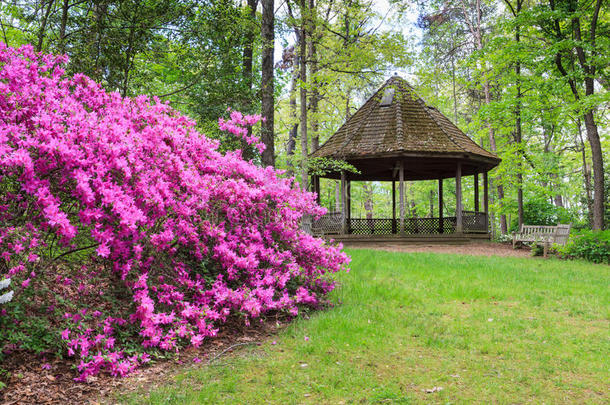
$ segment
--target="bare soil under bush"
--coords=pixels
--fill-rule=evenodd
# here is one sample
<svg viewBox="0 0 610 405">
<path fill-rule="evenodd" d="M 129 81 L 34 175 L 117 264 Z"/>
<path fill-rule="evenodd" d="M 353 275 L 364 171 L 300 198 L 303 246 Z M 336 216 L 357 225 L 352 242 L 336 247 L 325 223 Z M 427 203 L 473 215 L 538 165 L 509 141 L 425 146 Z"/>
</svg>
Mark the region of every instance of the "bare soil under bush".
<svg viewBox="0 0 610 405">
<path fill-rule="evenodd" d="M 474 242 L 462 244 L 430 243 L 404 243 L 382 242 L 353 242 L 344 244 L 346 248 L 371 249 L 390 251 L 409 252 L 440 253 L 485 256 L 520 257 L 530 257 L 530 249 L 524 247 L 513 249 L 511 244 L 506 244 L 491 242 Z"/>
</svg>

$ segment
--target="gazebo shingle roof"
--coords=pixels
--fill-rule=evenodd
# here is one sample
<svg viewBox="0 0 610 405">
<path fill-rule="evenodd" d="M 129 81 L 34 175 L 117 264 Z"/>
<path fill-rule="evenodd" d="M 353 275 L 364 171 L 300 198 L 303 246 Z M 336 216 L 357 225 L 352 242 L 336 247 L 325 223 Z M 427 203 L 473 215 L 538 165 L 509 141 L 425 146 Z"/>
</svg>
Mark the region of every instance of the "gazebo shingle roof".
<svg viewBox="0 0 610 405">
<path fill-rule="evenodd" d="M 424 156 L 429 154 L 453 156 L 463 154 L 471 158 L 487 161 L 494 166 L 501 162 L 498 157 L 482 148 L 466 135 L 438 110 L 425 104 L 412 87 L 403 79 L 394 75 L 353 115 L 317 150 L 312 153 L 311 157 L 326 157 L 349 160 L 370 157 L 394 156 L 405 153 L 415 153 Z"/>
</svg>

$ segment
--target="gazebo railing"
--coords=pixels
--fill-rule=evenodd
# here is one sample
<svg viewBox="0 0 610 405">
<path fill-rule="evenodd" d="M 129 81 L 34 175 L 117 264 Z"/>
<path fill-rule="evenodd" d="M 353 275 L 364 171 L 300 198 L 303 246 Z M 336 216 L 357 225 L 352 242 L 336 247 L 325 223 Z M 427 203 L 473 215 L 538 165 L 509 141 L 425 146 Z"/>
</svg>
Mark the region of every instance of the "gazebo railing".
<svg viewBox="0 0 610 405">
<path fill-rule="evenodd" d="M 487 214 L 484 212 L 467 211 L 463 211 L 463 228 L 465 232 L 478 233 L 488 233 L 487 220 Z"/>
<path fill-rule="evenodd" d="M 346 226 L 345 233 L 357 235 L 387 235 L 400 234 L 401 228 L 400 219 L 384 218 L 349 218 L 346 222 Z M 451 234 L 456 232 L 457 218 L 454 216 L 441 218 L 437 217 L 409 218 L 405 218 L 404 223 L 404 235 L 418 235 Z M 319 235 L 329 235 L 344 234 L 342 213 L 331 213 L 322 217 L 313 223 L 313 233 Z M 483 212 L 464 211 L 462 215 L 463 233 L 487 233 L 487 214 Z"/>
<path fill-rule="evenodd" d="M 350 218 L 348 225 L 348 234 L 367 235 L 384 235 L 397 233 L 393 230 L 395 225 L 391 218 L 376 218 L 372 219 L 362 218 Z"/>
</svg>

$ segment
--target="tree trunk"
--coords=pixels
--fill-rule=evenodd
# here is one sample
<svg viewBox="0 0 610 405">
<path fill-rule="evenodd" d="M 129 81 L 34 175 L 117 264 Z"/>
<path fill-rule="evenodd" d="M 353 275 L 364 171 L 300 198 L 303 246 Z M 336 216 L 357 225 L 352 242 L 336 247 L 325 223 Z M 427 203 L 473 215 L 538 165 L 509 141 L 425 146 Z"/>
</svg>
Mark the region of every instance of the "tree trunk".
<svg viewBox="0 0 610 405">
<path fill-rule="evenodd" d="M 312 90 L 310 99 L 311 123 L 312 151 L 319 149 L 319 135 L 318 130 L 319 125 L 317 116 L 318 112 L 319 92 L 317 82 L 317 74 L 318 70 L 316 42 L 320 38 L 315 34 L 316 30 L 315 24 L 316 18 L 316 11 L 315 0 L 309 0 L 309 10 L 312 15 L 310 19 L 309 48 L 309 53 L 308 58 L 310 65 L 310 80 L 312 83 Z"/>
<path fill-rule="evenodd" d="M 516 60 L 515 67 L 516 83 L 517 93 L 515 109 L 515 140 L 520 151 L 522 150 L 522 136 L 521 113 L 522 96 L 521 89 L 521 64 L 519 59 Z M 523 224 L 523 174 L 522 153 L 520 153 L 519 159 L 517 165 L 517 180 L 518 178 L 517 191 L 518 217 L 518 226 L 520 230 Z M 520 24 L 517 22 L 515 30 L 515 40 L 518 45 L 520 44 Z M 514 16 L 518 18 L 521 8 L 521 0 L 517 0 L 517 7 Z"/>
<path fill-rule="evenodd" d="M 262 123 L 262 130 L 261 139 L 266 148 L 262 154 L 262 160 L 263 166 L 275 166 L 274 133 L 274 0 L 262 0 L 262 38 L 263 42 L 262 59 L 262 74 L 261 89 L 262 97 L 261 101 L 262 109 L 262 114 L 265 119 Z"/>
<path fill-rule="evenodd" d="M 521 86 L 521 63 L 517 56 L 514 68 L 516 79 L 516 90 L 517 90 L 514 114 L 515 116 L 515 124 L 514 137 L 515 143 L 519 151 L 519 158 L 517 162 L 517 194 L 518 216 L 518 225 L 520 230 L 523 224 L 523 171 L 522 158 L 523 154 L 522 147 L 521 105 L 522 101 Z M 518 20 L 522 5 L 522 0 L 516 0 L 516 4 L 515 8 L 509 0 L 503 0 L 513 15 L 516 22 L 515 31 L 515 41 L 518 47 L 520 43 L 520 24 Z"/>
<path fill-rule="evenodd" d="M 490 149 L 493 154 L 497 153 L 497 149 L 495 137 L 495 133 L 491 123 L 487 122 L 489 137 Z M 508 234 L 508 229 L 506 216 L 503 212 L 500 216 L 500 230 L 501 234 Z M 504 191 L 502 184 L 497 184 L 498 201 L 501 208 L 503 207 Z M 485 101 L 487 105 L 491 102 L 491 98 L 489 84 L 487 81 L 484 84 L 484 89 Z M 491 179 L 489 183 L 492 183 Z"/>
<path fill-rule="evenodd" d="M 604 229 L 604 204 L 605 200 L 604 191 L 604 178 L 603 155 L 600 139 L 592 111 L 588 111 L 584 116 L 585 126 L 591 149 L 593 168 L 593 189 L 594 193 L 593 200 L 593 229 L 598 230 Z"/>
<path fill-rule="evenodd" d="M 457 126 L 458 121 L 457 104 L 456 84 L 455 77 L 455 70 L 454 55 L 452 52 L 451 57 L 452 79 L 452 89 L 453 99 L 454 121 Z"/>
<path fill-rule="evenodd" d="M 588 163 L 586 155 L 586 147 L 584 141 L 582 137 L 582 124 L 580 119 L 576 119 L 578 138 L 576 143 L 580 146 L 582 161 L 582 167 L 586 196 L 586 200 L 588 212 L 587 216 L 589 224 L 592 228 L 593 222 L 593 201 L 591 181 L 591 169 Z"/>
<path fill-rule="evenodd" d="M 286 146 L 287 162 L 288 169 L 287 173 L 289 177 L 294 175 L 294 168 L 292 160 L 296 146 L 296 141 L 298 134 L 298 127 L 296 93 L 297 83 L 299 79 L 299 72 L 300 64 L 298 55 L 296 52 L 293 63 L 293 68 L 289 100 L 290 119 L 292 124 L 288 136 L 288 141 Z"/>
<path fill-rule="evenodd" d="M 301 165 L 301 185 L 302 189 L 307 190 L 308 186 L 307 163 L 308 156 L 307 107 L 307 63 L 306 59 L 308 28 L 307 18 L 308 16 L 307 4 L 305 0 L 301 0 L 301 23 L 299 47 L 300 61 L 300 120 L 301 152 L 302 156 Z"/>
<path fill-rule="evenodd" d="M 255 32 L 254 27 L 256 23 L 256 9 L 258 4 L 258 0 L 248 0 L 247 5 L 249 9 L 249 17 L 248 26 L 244 36 L 244 46 L 242 56 L 242 64 L 243 70 L 242 75 L 248 92 L 244 99 L 244 112 L 251 113 L 252 107 L 252 101 L 251 96 L 253 84 L 253 49 L 255 37 Z M 246 161 L 255 157 L 245 152 L 249 150 L 246 140 L 242 139 L 240 143 L 241 143 L 242 156 Z M 252 127 L 247 127 L 248 135 L 249 137 L 252 133 Z"/>
<path fill-rule="evenodd" d="M 51 10 L 54 4 L 54 0 L 48 0 L 47 8 L 43 12 L 42 20 L 38 32 L 38 40 L 36 48 L 38 52 L 42 51 L 42 46 L 43 46 L 48 20 L 49 15 L 50 17 Z"/>
<path fill-rule="evenodd" d="M 105 31 L 105 20 L 108 14 L 108 6 L 107 1 L 100 1 L 93 4 L 94 25 L 90 27 L 89 40 L 89 46 L 91 55 L 94 55 L 92 67 L 90 65 L 90 74 L 93 79 L 97 81 L 101 81 L 103 74 L 104 68 L 100 66 L 101 56 Z"/>
<path fill-rule="evenodd" d="M 135 39 L 137 23 L 137 19 L 139 14 L 139 1 L 135 3 L 130 23 L 128 38 L 128 46 L 125 55 L 125 65 L 123 71 L 123 82 L 121 88 L 121 94 L 124 98 L 128 93 L 129 78 L 133 57 L 134 48 L 135 44 Z"/>
<path fill-rule="evenodd" d="M 65 47 L 66 29 L 68 17 L 69 7 L 69 0 L 64 0 L 62 6 L 62 10 L 60 27 L 59 36 L 59 52 L 63 54 L 65 51 Z"/>
<path fill-rule="evenodd" d="M 335 181 L 335 212 L 340 212 L 341 210 L 341 186 L 339 181 Z"/>
<path fill-rule="evenodd" d="M 367 219 L 372 219 L 374 215 L 373 196 L 374 196 L 372 184 L 371 186 L 368 182 L 362 182 L 362 188 L 364 192 L 365 196 L 364 203 L 365 214 Z"/>
</svg>

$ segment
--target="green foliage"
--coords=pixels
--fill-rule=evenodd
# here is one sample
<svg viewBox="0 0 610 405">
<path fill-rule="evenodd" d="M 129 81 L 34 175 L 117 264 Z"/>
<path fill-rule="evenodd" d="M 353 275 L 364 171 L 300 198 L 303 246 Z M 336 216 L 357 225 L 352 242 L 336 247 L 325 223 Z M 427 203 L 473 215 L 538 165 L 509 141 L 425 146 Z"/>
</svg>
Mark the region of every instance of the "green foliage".
<svg viewBox="0 0 610 405">
<path fill-rule="evenodd" d="M 81 312 L 84 308 L 89 307 L 100 311 L 104 317 L 117 314 L 126 318 L 127 312 L 133 309 L 129 291 L 120 282 L 109 282 L 109 280 L 117 281 L 117 276 L 108 269 L 100 267 L 98 273 L 79 274 L 78 270 L 83 263 L 70 255 L 56 263 L 50 271 L 38 273 L 32 280 L 30 288 L 21 290 L 12 301 L 1 306 L 8 314 L 0 316 L 0 362 L 12 350 L 16 348 L 38 354 L 42 353 L 59 357 L 66 351 L 65 342 L 59 338 L 61 332 L 72 324 L 63 315 L 67 313 L 80 313 L 82 317 L 80 324 L 84 327 L 95 318 L 90 310 L 85 314 Z M 138 334 L 137 324 L 130 324 L 122 328 L 117 329 L 114 336 L 119 344 L 129 352 L 142 351 L 139 341 L 132 338 Z M 100 295 L 85 287 L 85 279 L 98 286 L 104 286 L 104 294 Z M 156 351 L 148 353 L 156 357 Z"/>
<path fill-rule="evenodd" d="M 0 337 L 0 349 L 6 349 L 15 347 L 36 353 L 61 353 L 63 346 L 61 340 L 57 338 L 60 333 L 57 328 L 51 324 L 48 315 L 53 313 L 54 309 L 49 307 L 49 314 L 33 312 L 27 304 L 41 298 L 35 296 L 33 289 L 25 289 L 23 295 L 20 299 L 15 299 L 2 307 L 11 315 L 9 316 L 0 316 L 0 329 L 2 333 Z M 4 350 L 0 350 L 0 362 L 4 355 Z M 61 319 L 62 314 L 57 313 L 57 318 Z"/>
<path fill-rule="evenodd" d="M 327 158 L 311 158 L 308 163 L 309 174 L 316 176 L 323 176 L 330 173 L 334 173 L 343 171 L 351 173 L 359 174 L 360 172 L 352 165 L 343 160 L 339 160 Z"/>
<path fill-rule="evenodd" d="M 0 5 L 1 40 L 12 46 L 30 43 L 42 51 L 67 54 L 70 58 L 67 70 L 71 73 L 82 72 L 104 85 L 106 89 L 131 96 L 141 94 L 156 96 L 201 122 L 217 119 L 228 107 L 248 113 L 257 112 L 260 65 L 257 53 L 260 42 L 258 21 L 241 2 L 218 0 L 202 2 L 194 0 L 87 0 L 71 2 L 49 0 L 42 2 L 13 2 Z M 245 72 L 243 51 L 250 44 L 254 50 L 252 72 Z M 61 38 L 62 26 L 66 35 Z"/>
<path fill-rule="evenodd" d="M 568 210 L 562 207 L 558 207 L 547 200 L 541 199 L 533 199 L 528 201 L 524 202 L 524 209 L 523 220 L 525 225 L 540 225 L 553 226 L 559 223 L 570 223 L 574 220 Z M 510 228 L 510 231 L 518 231 L 518 220 L 515 216 Z"/>
<path fill-rule="evenodd" d="M 604 231 L 582 231 L 578 234 L 571 236 L 567 244 L 563 247 L 558 248 L 559 253 L 564 256 L 572 258 L 582 258 L 595 263 L 603 263 L 610 264 L 610 230 L 606 230 Z"/>
<path fill-rule="evenodd" d="M 542 244 L 534 243 L 531 247 L 531 255 L 535 257 L 542 256 L 544 253 L 544 245 Z"/>
</svg>

